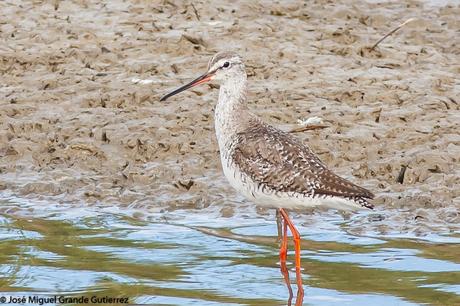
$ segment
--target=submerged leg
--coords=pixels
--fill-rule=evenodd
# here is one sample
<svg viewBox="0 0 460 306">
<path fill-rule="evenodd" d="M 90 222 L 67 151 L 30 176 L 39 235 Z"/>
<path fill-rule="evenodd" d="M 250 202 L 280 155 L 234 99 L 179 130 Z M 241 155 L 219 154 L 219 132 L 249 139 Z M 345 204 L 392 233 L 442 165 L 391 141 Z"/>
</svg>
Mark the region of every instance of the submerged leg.
<svg viewBox="0 0 460 306">
<path fill-rule="evenodd" d="M 280 258 L 280 270 L 282 274 L 289 293 L 288 301 L 287 302 L 287 306 L 292 306 L 293 292 L 290 282 L 288 269 L 286 265 L 287 251 L 287 223 L 283 221 L 278 208 L 276 212 L 278 231 L 278 239 L 280 243 L 281 241 L 279 254 Z"/>
<path fill-rule="evenodd" d="M 283 222 L 283 228 L 282 241 L 281 243 L 279 255 L 280 255 L 280 261 L 281 263 L 285 263 L 287 258 L 287 251 L 288 243 L 287 228 L 288 226 L 286 222 Z"/>
<path fill-rule="evenodd" d="M 300 235 L 298 231 L 290 219 L 287 213 L 283 208 L 279 209 L 279 210 L 284 222 L 284 224 L 288 226 L 292 234 L 294 240 L 295 250 L 295 259 L 296 275 L 296 279 L 298 287 L 298 294 L 301 293 L 303 297 L 303 287 L 300 270 L 301 272 L 300 250 L 301 252 L 300 245 Z"/>
<path fill-rule="evenodd" d="M 300 286 L 298 281 L 297 285 L 298 283 L 298 289 L 296 299 L 296 306 L 302 306 L 303 304 L 304 292 L 301 280 L 300 270 L 298 269 L 296 269 L 296 280 L 299 280 L 300 278 Z"/>
<path fill-rule="evenodd" d="M 276 209 L 276 220 L 277 224 L 278 238 L 278 242 L 280 243 L 282 239 L 282 218 L 279 209 Z"/>
<path fill-rule="evenodd" d="M 292 301 L 293 297 L 293 291 L 290 282 L 289 276 L 289 272 L 286 265 L 286 262 L 281 261 L 280 265 L 280 269 L 286 284 L 289 294 L 289 295 L 287 303 L 288 306 L 291 306 Z"/>
</svg>

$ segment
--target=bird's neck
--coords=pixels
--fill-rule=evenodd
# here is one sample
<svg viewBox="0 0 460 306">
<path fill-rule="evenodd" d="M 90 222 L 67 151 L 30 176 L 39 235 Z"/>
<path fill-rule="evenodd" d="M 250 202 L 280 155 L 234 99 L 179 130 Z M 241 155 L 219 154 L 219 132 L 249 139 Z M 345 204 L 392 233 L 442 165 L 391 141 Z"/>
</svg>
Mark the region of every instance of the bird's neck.
<svg viewBox="0 0 460 306">
<path fill-rule="evenodd" d="M 219 99 L 215 111 L 215 127 L 220 149 L 227 144 L 231 137 L 245 128 L 247 124 L 247 120 L 250 115 L 246 102 L 246 93 L 247 87 L 245 77 L 238 80 L 230 80 L 224 83 L 220 86 Z"/>
</svg>

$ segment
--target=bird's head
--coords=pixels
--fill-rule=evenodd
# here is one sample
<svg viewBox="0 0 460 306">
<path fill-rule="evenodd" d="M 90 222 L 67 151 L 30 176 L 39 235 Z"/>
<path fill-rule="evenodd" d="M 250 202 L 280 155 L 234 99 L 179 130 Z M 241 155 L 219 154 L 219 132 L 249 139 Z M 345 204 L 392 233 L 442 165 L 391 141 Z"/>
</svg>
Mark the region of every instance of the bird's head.
<svg viewBox="0 0 460 306">
<path fill-rule="evenodd" d="M 245 80 L 246 76 L 245 67 L 241 57 L 234 52 L 228 51 L 220 52 L 213 56 L 209 62 L 207 72 L 189 83 L 173 91 L 161 98 L 160 101 L 164 101 L 170 97 L 190 88 L 203 83 L 211 81 L 216 81 L 220 84 L 223 84 L 227 82 L 237 82 L 240 80 Z"/>
</svg>

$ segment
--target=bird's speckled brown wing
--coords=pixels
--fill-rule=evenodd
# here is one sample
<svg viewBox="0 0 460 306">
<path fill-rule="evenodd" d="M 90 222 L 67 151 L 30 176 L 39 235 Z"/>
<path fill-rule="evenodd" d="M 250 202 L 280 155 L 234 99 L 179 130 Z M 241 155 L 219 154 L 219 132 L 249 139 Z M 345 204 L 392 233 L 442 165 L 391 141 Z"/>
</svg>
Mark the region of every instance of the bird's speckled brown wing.
<svg viewBox="0 0 460 306">
<path fill-rule="evenodd" d="M 267 188 L 280 192 L 294 192 L 313 197 L 321 195 L 343 197 L 353 200 L 371 209 L 372 205 L 368 204 L 366 199 L 375 197 L 371 192 L 348 181 L 332 173 L 309 148 L 291 135 L 259 121 L 255 121 L 251 126 L 242 133 L 238 133 L 233 142 L 231 159 L 241 171 L 249 175 L 252 180 L 260 184 L 262 189 Z"/>
</svg>

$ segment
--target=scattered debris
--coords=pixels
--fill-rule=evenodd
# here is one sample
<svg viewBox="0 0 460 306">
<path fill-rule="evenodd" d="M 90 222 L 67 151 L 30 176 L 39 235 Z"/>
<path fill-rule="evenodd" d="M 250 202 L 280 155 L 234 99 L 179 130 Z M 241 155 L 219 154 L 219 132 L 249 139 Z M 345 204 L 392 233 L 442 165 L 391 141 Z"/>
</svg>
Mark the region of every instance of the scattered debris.
<svg viewBox="0 0 460 306">
<path fill-rule="evenodd" d="M 200 45 L 206 48 L 208 45 L 204 40 L 203 38 L 199 37 L 194 37 L 184 34 L 181 36 L 186 39 L 188 41 L 195 45 Z"/>
<path fill-rule="evenodd" d="M 200 21 L 200 16 L 196 8 L 192 2 L 191 5 L 194 11 L 194 13 L 198 21 Z"/>
<path fill-rule="evenodd" d="M 321 129 L 326 128 L 329 126 L 323 124 L 323 119 L 319 117 L 315 116 L 302 120 L 298 119 L 297 123 L 302 126 L 298 127 L 297 127 L 290 130 L 289 133 L 296 133 L 305 131 L 310 130 Z"/>
<path fill-rule="evenodd" d="M 405 173 L 407 168 L 407 165 L 401 165 L 401 168 L 396 181 L 401 184 L 403 184 L 404 180 Z"/>
<path fill-rule="evenodd" d="M 190 179 L 187 182 L 179 180 L 178 182 L 173 184 L 176 188 L 180 189 L 183 188 L 187 190 L 188 191 L 194 185 L 194 181 Z"/>
<path fill-rule="evenodd" d="M 370 51 L 374 50 L 382 41 L 391 35 L 404 26 L 410 22 L 416 19 L 414 18 L 410 18 L 389 32 L 385 35 L 373 45 L 370 49 Z"/>
<path fill-rule="evenodd" d="M 381 122 L 380 121 L 381 116 L 382 108 L 381 108 L 377 110 L 372 113 L 374 116 L 375 114 L 375 122 L 377 123 Z"/>
<path fill-rule="evenodd" d="M 302 132 L 310 130 L 321 129 L 323 129 L 329 127 L 326 125 L 311 125 L 307 126 L 304 126 L 296 128 L 290 130 L 289 133 L 295 133 Z"/>
<path fill-rule="evenodd" d="M 298 124 L 303 126 L 314 125 L 318 125 L 323 124 L 323 119 L 317 116 L 315 116 L 313 117 L 307 118 L 303 120 L 300 120 L 302 119 L 297 120 Z"/>
<path fill-rule="evenodd" d="M 153 83 L 155 82 L 154 80 L 146 79 L 133 78 L 132 77 L 131 82 L 135 84 L 140 84 L 144 85 Z"/>
</svg>

